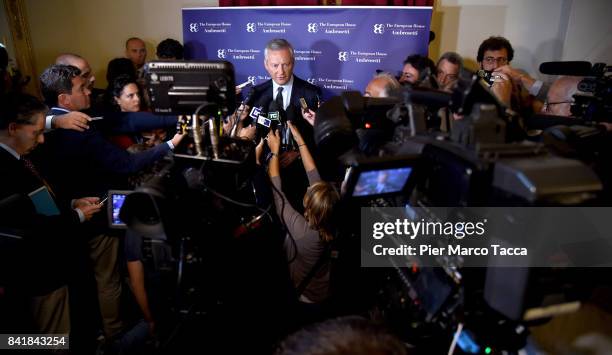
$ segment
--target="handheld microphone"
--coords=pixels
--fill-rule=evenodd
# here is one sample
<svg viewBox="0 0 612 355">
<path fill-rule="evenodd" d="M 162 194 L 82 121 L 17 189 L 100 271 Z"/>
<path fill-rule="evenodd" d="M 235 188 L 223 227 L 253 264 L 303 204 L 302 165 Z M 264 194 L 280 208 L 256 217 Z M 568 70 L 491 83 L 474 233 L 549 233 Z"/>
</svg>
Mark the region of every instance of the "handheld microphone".
<svg viewBox="0 0 612 355">
<path fill-rule="evenodd" d="M 541 73 L 551 75 L 583 76 L 587 76 L 591 75 L 592 71 L 592 63 L 585 61 L 568 61 L 564 62 L 545 62 L 540 65 L 539 69 Z"/>
<path fill-rule="evenodd" d="M 276 102 L 277 101 L 272 100 L 269 105 L 268 108 L 268 119 L 278 121 L 278 123 L 281 123 L 281 114 L 278 106 Z"/>
<path fill-rule="evenodd" d="M 261 114 L 262 116 L 262 111 L 263 107 L 259 106 L 261 107 L 253 107 L 250 112 L 249 115 L 252 119 L 256 121 Z"/>
<path fill-rule="evenodd" d="M 217 135 L 218 135 L 214 118 L 211 118 L 207 121 L 209 122 L 210 140 L 212 148 L 213 154 L 213 158 L 215 159 L 219 159 L 218 139 L 219 139 Z"/>
</svg>

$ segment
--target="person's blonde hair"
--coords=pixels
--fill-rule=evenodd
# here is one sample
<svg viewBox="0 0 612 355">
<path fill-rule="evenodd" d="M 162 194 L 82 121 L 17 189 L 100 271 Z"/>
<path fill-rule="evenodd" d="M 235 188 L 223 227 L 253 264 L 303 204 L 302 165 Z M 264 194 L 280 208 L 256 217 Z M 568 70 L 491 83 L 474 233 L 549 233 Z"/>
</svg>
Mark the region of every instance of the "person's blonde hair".
<svg viewBox="0 0 612 355">
<path fill-rule="evenodd" d="M 317 182 L 309 187 L 306 192 L 303 199 L 303 204 L 305 209 L 304 214 L 306 220 L 309 224 L 311 228 L 318 231 L 322 240 L 329 242 L 334 238 L 335 206 L 341 197 L 333 185 L 327 182 Z"/>
</svg>

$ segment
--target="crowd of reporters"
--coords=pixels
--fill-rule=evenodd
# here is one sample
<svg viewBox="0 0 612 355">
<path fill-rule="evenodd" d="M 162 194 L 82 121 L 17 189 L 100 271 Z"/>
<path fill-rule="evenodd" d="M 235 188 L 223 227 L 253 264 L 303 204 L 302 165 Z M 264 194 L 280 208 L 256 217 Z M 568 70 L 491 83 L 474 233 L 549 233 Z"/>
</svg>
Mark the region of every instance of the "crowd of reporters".
<svg viewBox="0 0 612 355">
<path fill-rule="evenodd" d="M 121 310 L 122 295 L 126 293 L 124 275 L 150 337 L 155 336 L 158 326 L 156 316 L 150 305 L 141 253 L 128 250 L 127 257 L 123 255 L 124 233 L 108 229 L 107 210 L 101 200 L 110 189 L 134 189 L 136 177 L 180 144 L 185 135 L 176 132 L 177 116 L 155 116 L 149 112 L 144 84 L 145 43 L 137 37 L 126 40 L 126 57 L 110 60 L 107 70 L 108 87 L 105 91 L 94 88 L 95 79 L 87 60 L 75 54 L 60 54 L 54 64 L 45 69 L 40 77 L 45 105 L 36 98 L 19 92 L 20 88 L 4 86 L 0 132 L 3 212 L 1 224 L 3 233 L 21 236 L 25 243 L 6 243 L 3 270 L 0 303 L 3 314 L 1 332 L 71 334 L 73 353 L 89 353 L 98 335 L 109 352 L 125 343 L 125 338 L 139 321 L 126 319 Z M 269 175 L 258 188 L 269 195 L 261 200 L 273 205 L 292 284 L 297 292 L 291 293 L 310 322 L 324 319 L 338 313 L 329 309 L 332 241 L 336 238 L 337 213 L 343 174 L 331 174 L 331 181 L 323 182 L 316 166 L 326 158 L 319 155 L 312 138 L 318 103 L 296 108 L 298 114 L 284 126 L 293 144 L 284 145 L 279 128 L 262 134 L 247 114 L 255 103 L 251 100 L 243 103 L 236 113 L 225 120 L 224 135 L 254 141 L 259 174 Z M 476 58 L 481 70 L 490 72 L 489 90 L 502 104 L 529 119 L 537 112 L 569 117 L 580 78 L 563 76 L 549 85 L 512 66 L 514 51 L 509 41 L 501 37 L 490 37 L 480 44 Z M 391 97 L 403 87 L 424 87 L 451 92 L 465 70 L 462 57 L 449 51 L 435 62 L 424 56 L 408 55 L 399 76 L 383 72 L 376 74 L 364 90 L 365 97 Z M 293 74 L 293 48 L 285 40 L 272 40 L 266 48 L 265 65 L 275 88 L 290 86 L 271 95 L 290 95 L 275 99 L 284 111 L 291 110 L 298 98 L 290 96 L 300 79 Z M 43 216 L 23 197 L 42 186 L 47 187 L 60 211 L 55 216 Z M 179 60 L 183 58 L 182 46 L 175 40 L 164 40 L 158 47 L 158 59 Z M 447 121 L 436 129 L 447 132 L 462 115 L 446 110 Z M 297 163 L 301 179 L 283 176 L 282 169 L 294 169 Z M 388 346 L 395 353 L 402 353 L 397 344 L 385 345 L 374 342 L 372 346 Z M 612 127 L 609 122 L 598 122 L 604 130 Z M 292 337 L 284 346 L 301 340 Z"/>
</svg>

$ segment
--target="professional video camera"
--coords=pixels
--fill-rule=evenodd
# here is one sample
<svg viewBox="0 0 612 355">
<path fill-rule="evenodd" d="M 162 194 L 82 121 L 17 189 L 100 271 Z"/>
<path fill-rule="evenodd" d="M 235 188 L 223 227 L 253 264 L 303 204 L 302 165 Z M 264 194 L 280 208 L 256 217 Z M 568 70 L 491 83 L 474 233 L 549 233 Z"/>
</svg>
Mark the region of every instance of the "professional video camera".
<svg viewBox="0 0 612 355">
<path fill-rule="evenodd" d="M 273 262 L 285 265 L 278 248 L 271 246 L 278 231 L 271 215 L 257 198 L 253 180 L 255 173 L 254 144 L 250 141 L 219 135 L 221 120 L 233 111 L 235 106 L 234 72 L 231 64 L 227 62 L 180 61 L 176 62 L 152 62 L 147 64 L 145 76 L 154 112 L 179 114 L 178 130 L 188 134 L 172 155 L 157 163 L 146 179 L 132 191 L 112 191 L 110 205 L 111 227 L 128 229 L 131 235 L 143 236 L 152 241 L 142 255 L 151 254 L 153 268 L 162 270 L 170 281 L 151 291 L 161 295 L 172 294 L 171 308 L 178 323 L 165 339 L 169 350 L 183 342 L 202 347 L 198 340 L 201 334 L 188 339 L 179 340 L 190 332 L 188 322 L 199 322 L 196 327 L 203 327 L 204 317 L 209 322 L 217 324 L 221 334 L 221 324 L 238 323 L 232 317 L 236 311 L 220 312 L 225 305 L 239 309 L 247 304 L 241 295 L 252 291 L 249 302 L 274 302 L 280 293 L 277 289 L 250 291 L 261 287 L 261 275 L 277 276 L 284 270 Z M 234 332 L 227 329 L 218 337 L 220 341 Z M 216 322 L 214 317 L 225 317 Z"/>
<path fill-rule="evenodd" d="M 362 98 L 358 93 L 345 93 L 329 100 L 319 108 L 314 129 L 317 146 L 322 154 L 335 156 L 350 168 L 344 183 L 344 197 L 353 208 L 346 211 L 346 218 L 351 221 L 360 213 L 359 207 L 402 207 L 412 219 L 440 220 L 441 216 L 425 212 L 436 206 L 573 206 L 597 203 L 603 185 L 595 173 L 580 161 L 553 156 L 543 144 L 525 141 L 521 118 L 504 107 L 483 85 L 479 76 L 463 77 L 452 94 L 437 91 L 406 88 L 398 97 L 390 99 Z M 452 340 L 454 334 L 459 336 L 459 347 L 466 353 L 484 353 L 487 345 L 499 350 L 517 351 L 525 345 L 527 315 L 547 304 L 551 295 L 559 296 L 553 304 L 562 305 L 559 309 L 571 309 L 579 297 L 562 289 L 577 280 L 570 270 L 515 268 L 463 268 L 461 259 L 445 258 L 435 267 L 423 267 L 417 264 L 396 266 L 393 270 L 363 270 L 359 276 L 353 276 L 354 282 L 368 280 L 372 286 L 369 294 L 377 294 L 377 313 L 408 341 L 436 353 L 446 346 L 440 339 Z M 462 120 L 452 121 L 450 133 L 427 131 L 427 118 L 414 110 L 416 104 L 425 105 L 434 110 L 446 107 L 464 116 Z M 347 223 L 344 233 L 358 239 L 361 232 L 354 223 Z M 378 158 L 381 151 L 395 156 Z M 513 289 L 503 288 L 499 285 L 514 285 Z M 409 133 L 398 137 L 397 131 Z M 423 214 L 415 215 L 415 207 Z M 466 329 L 457 331 L 459 324 Z"/>
<path fill-rule="evenodd" d="M 566 62 L 545 62 L 540 65 L 540 72 L 544 74 L 574 76 L 584 77 L 578 85 L 578 92 L 573 97 L 575 101 L 571 108 L 572 116 L 580 118 L 586 122 L 612 122 L 612 68 L 604 63 L 597 63 L 593 64 L 585 61 L 568 61 Z"/>
</svg>

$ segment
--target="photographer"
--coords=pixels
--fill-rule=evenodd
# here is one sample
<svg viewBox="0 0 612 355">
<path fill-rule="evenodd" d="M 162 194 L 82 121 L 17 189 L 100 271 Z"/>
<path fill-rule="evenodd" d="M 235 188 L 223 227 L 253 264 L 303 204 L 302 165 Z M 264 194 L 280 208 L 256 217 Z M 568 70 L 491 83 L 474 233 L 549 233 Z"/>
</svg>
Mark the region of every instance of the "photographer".
<svg viewBox="0 0 612 355">
<path fill-rule="evenodd" d="M 298 291 L 299 300 L 305 303 L 321 303 L 327 299 L 329 295 L 330 262 L 329 257 L 329 244 L 335 237 L 334 208 L 341 197 L 330 183 L 321 181 L 317 168 L 301 134 L 293 124 L 289 122 L 289 127 L 298 145 L 303 164 L 309 179 L 309 186 L 302 201 L 305 209 L 304 215 L 299 214 L 289 203 L 282 191 L 279 165 L 280 135 L 278 131 L 268 133 L 267 140 L 272 156 L 269 162 L 269 175 L 273 185 L 275 206 L 280 217 L 286 225 L 289 235 L 285 240 L 284 247 L 288 259 L 294 261 L 289 264 L 291 278 Z"/>
</svg>

